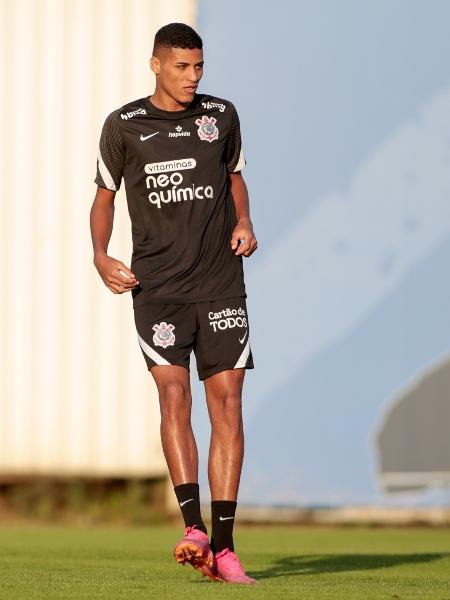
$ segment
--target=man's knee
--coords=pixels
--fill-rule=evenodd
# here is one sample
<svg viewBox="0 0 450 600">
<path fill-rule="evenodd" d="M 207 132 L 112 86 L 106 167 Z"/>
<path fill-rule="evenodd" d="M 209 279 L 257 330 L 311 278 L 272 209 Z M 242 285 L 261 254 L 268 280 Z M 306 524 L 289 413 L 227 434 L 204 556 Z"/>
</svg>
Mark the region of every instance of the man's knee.
<svg viewBox="0 0 450 600">
<path fill-rule="evenodd" d="M 185 421 L 190 419 L 191 407 L 192 401 L 190 389 L 183 381 L 175 380 L 168 380 L 161 383 L 158 387 L 161 415 L 162 420 L 169 421 Z"/>
<path fill-rule="evenodd" d="M 212 427 L 225 429 L 235 431 L 240 431 L 242 427 L 242 410 L 241 395 L 237 392 L 224 390 L 223 393 L 217 394 L 209 398 L 211 422 Z"/>
<path fill-rule="evenodd" d="M 229 390 L 214 396 L 213 400 L 216 405 L 221 412 L 235 414 L 241 411 L 241 395 L 237 392 Z"/>
</svg>

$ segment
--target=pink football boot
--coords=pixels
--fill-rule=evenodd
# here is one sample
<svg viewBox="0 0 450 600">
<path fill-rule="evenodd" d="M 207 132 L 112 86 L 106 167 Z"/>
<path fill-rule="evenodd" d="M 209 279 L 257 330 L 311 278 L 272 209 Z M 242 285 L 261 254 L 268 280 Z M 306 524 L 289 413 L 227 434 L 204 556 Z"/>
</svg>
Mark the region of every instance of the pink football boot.
<svg viewBox="0 0 450 600">
<path fill-rule="evenodd" d="M 174 556 L 177 562 L 184 565 L 189 562 L 195 569 L 200 571 L 203 575 L 213 579 L 218 579 L 213 553 L 210 547 L 208 537 L 203 531 L 196 529 L 195 526 L 185 528 L 184 538 L 175 545 L 174 550 Z"/>
<path fill-rule="evenodd" d="M 226 582 L 231 583 L 252 584 L 256 584 L 257 580 L 246 575 L 242 566 L 236 554 L 227 548 L 215 554 L 215 559 L 217 568 L 218 578 Z"/>
</svg>

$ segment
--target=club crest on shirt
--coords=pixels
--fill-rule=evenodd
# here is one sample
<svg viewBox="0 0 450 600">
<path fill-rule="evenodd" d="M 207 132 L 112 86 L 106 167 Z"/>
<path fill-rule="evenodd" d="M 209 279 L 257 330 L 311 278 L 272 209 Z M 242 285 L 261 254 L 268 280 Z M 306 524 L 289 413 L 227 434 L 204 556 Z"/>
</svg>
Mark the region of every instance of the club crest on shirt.
<svg viewBox="0 0 450 600">
<path fill-rule="evenodd" d="M 198 134 L 201 140 L 211 142 L 218 139 L 219 134 L 219 130 L 215 124 L 217 121 L 214 117 L 210 117 L 203 115 L 201 119 L 199 118 L 194 122 L 199 126 L 198 130 Z"/>
<path fill-rule="evenodd" d="M 156 332 L 153 336 L 153 341 L 156 346 L 160 346 L 166 348 L 167 346 L 174 345 L 175 341 L 175 335 L 173 331 L 176 327 L 172 324 L 168 324 L 164 321 L 159 324 L 154 324 L 152 329 Z"/>
</svg>

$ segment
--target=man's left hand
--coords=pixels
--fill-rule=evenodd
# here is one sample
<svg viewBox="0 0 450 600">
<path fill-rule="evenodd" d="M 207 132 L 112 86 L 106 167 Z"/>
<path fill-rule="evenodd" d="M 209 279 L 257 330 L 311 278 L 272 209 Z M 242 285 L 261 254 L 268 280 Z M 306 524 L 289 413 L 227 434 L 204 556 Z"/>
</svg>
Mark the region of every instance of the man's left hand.
<svg viewBox="0 0 450 600">
<path fill-rule="evenodd" d="M 233 231 L 231 241 L 231 248 L 235 250 L 235 255 L 243 255 L 247 257 L 251 255 L 256 249 L 258 244 L 254 234 L 252 224 L 249 219 L 240 219 Z"/>
</svg>

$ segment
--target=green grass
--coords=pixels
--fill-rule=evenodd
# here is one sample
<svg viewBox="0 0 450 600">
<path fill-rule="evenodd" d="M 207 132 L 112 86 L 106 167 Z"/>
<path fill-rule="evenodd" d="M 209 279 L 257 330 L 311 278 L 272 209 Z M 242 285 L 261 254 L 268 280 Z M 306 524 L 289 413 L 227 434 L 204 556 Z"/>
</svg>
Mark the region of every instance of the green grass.
<svg viewBox="0 0 450 600">
<path fill-rule="evenodd" d="M 0 600 L 30 600 L 40 598 L 49 600 L 94 599 L 144 599 L 251 598 L 286 598 L 348 600 L 400 600 L 413 598 L 423 600 L 450 600 L 450 533 L 448 529 L 356 528 L 261 527 L 245 528 L 237 524 L 235 536 L 236 549 L 248 573 L 259 579 L 259 586 L 244 586 L 225 584 L 204 579 L 189 566 L 182 567 L 173 560 L 171 551 L 181 532 L 180 528 L 169 527 L 139 528 L 83 528 L 55 526 L 4 527 L 0 529 Z"/>
</svg>

